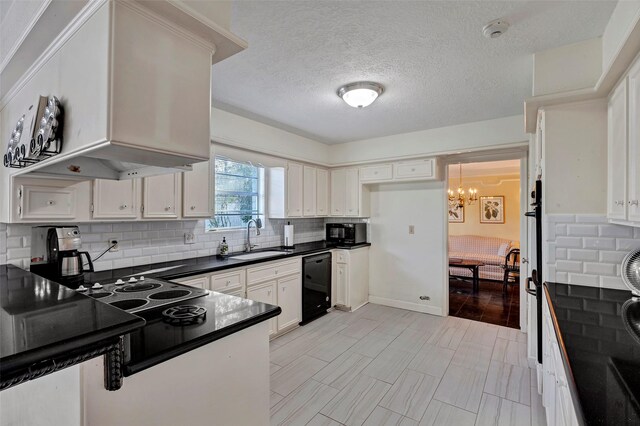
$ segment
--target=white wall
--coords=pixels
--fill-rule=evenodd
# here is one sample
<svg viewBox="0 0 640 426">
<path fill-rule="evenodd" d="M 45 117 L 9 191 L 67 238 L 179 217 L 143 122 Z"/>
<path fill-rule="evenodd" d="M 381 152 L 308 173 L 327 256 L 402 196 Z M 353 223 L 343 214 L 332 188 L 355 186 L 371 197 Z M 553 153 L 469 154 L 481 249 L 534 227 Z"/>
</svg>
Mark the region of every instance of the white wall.
<svg viewBox="0 0 640 426">
<path fill-rule="evenodd" d="M 556 106 L 545 109 L 545 139 L 543 148 L 544 168 L 544 208 L 546 213 L 567 213 L 574 214 L 581 213 L 606 214 L 607 168 L 607 107 L 605 99 Z"/>
<path fill-rule="evenodd" d="M 212 108 L 211 117 L 211 139 L 216 142 L 290 159 L 326 165 L 329 161 L 329 146 L 277 128 L 216 108 Z"/>
<path fill-rule="evenodd" d="M 504 147 L 521 143 L 526 145 L 529 139 L 524 130 L 524 119 L 522 115 L 518 115 L 496 119 L 401 134 L 340 144 L 331 146 L 330 154 L 330 164 L 335 165 L 344 165 L 361 161 L 382 161 L 394 158 L 404 158 L 465 152 L 471 150 Z"/>
<path fill-rule="evenodd" d="M 537 96 L 567 91 L 594 87 L 602 73 L 602 38 L 596 38 L 539 52 L 534 54 L 533 92 L 533 96 Z"/>
<path fill-rule="evenodd" d="M 371 201 L 370 238 L 372 245 L 370 251 L 370 302 L 379 303 L 441 315 L 444 296 L 445 271 L 445 182 L 421 182 L 377 185 L 371 187 Z M 415 225 L 415 235 L 409 235 L 409 225 Z M 418 298 L 422 295 L 430 296 L 431 300 L 423 302 Z"/>
<path fill-rule="evenodd" d="M 602 69 L 607 70 L 621 47 L 626 41 L 630 31 L 640 19 L 640 0 L 625 0 L 618 2 L 606 27 L 602 39 Z"/>
</svg>

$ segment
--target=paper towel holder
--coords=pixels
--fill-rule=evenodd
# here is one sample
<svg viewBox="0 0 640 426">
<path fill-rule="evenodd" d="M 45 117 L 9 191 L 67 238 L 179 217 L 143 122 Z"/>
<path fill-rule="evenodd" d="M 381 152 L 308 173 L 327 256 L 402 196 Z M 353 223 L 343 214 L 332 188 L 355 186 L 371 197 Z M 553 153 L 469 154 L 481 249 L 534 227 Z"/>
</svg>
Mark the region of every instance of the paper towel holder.
<svg viewBox="0 0 640 426">
<path fill-rule="evenodd" d="M 284 248 L 290 249 L 294 248 L 294 227 L 289 221 L 284 227 Z"/>
</svg>

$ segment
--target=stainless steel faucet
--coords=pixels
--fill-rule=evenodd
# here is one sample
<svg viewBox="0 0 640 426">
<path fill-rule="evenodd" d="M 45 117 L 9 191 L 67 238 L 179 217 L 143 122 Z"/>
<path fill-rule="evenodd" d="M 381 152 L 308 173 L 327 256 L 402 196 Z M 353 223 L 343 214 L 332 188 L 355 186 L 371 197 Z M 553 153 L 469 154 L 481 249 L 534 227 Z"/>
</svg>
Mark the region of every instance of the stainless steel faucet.
<svg viewBox="0 0 640 426">
<path fill-rule="evenodd" d="M 252 245 L 250 241 L 250 226 L 252 222 L 255 224 L 256 232 L 256 236 L 260 236 L 260 228 L 262 227 L 262 223 L 261 219 L 257 218 L 258 219 L 250 219 L 247 223 L 247 241 L 245 245 L 245 252 L 250 252 L 253 248 L 257 246 L 258 245 Z"/>
</svg>

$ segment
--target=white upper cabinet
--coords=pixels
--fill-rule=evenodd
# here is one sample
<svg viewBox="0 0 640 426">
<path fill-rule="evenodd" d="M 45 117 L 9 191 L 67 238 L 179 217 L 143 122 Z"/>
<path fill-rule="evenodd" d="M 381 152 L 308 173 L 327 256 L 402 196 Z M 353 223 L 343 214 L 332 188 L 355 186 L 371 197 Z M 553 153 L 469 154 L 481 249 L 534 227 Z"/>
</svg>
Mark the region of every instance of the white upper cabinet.
<svg viewBox="0 0 640 426">
<path fill-rule="evenodd" d="M 628 78 L 629 120 L 628 125 L 629 149 L 628 153 L 629 157 L 628 188 L 628 219 L 636 222 L 640 222 L 640 123 L 640 58 L 631 69 Z"/>
<path fill-rule="evenodd" d="M 287 164 L 287 180 L 286 191 L 287 217 L 301 217 L 303 210 L 303 168 L 302 164 L 292 163 Z"/>
<path fill-rule="evenodd" d="M 627 162 L 627 148 L 628 144 L 627 131 L 627 84 L 625 79 L 613 92 L 610 97 L 608 105 L 608 203 L 607 212 L 608 218 L 624 220 L 627 218 L 626 197 Z"/>
<path fill-rule="evenodd" d="M 118 181 L 97 179 L 93 181 L 92 212 L 92 219 L 136 219 L 139 215 L 139 201 L 140 197 L 139 188 L 139 179 Z"/>
<path fill-rule="evenodd" d="M 369 213 L 369 190 L 360 183 L 359 176 L 359 171 L 356 167 L 346 169 L 337 169 L 331 171 L 331 216 L 343 216 L 366 217 Z"/>
<path fill-rule="evenodd" d="M 315 167 L 305 166 L 303 168 L 303 216 L 315 216 L 317 208 L 317 170 Z"/>
<path fill-rule="evenodd" d="M 213 214 L 212 203 L 212 183 L 213 179 L 211 171 L 210 161 L 193 164 L 193 171 L 184 172 L 182 177 L 183 185 L 182 191 L 183 193 L 183 201 L 182 216 L 186 218 L 211 218 Z"/>
<path fill-rule="evenodd" d="M 358 176 L 358 169 L 347 169 L 345 175 L 345 216 L 360 216 L 359 207 L 360 193 L 361 187 Z"/>
<path fill-rule="evenodd" d="M 378 165 L 365 166 L 360 168 L 360 182 L 378 182 L 391 180 L 393 177 L 393 168 L 392 164 L 376 164 Z"/>
<path fill-rule="evenodd" d="M 317 169 L 316 180 L 316 212 L 317 216 L 329 216 L 329 174 L 328 170 L 322 169 Z"/>
<path fill-rule="evenodd" d="M 394 172 L 394 180 L 428 180 L 437 179 L 437 164 L 434 158 L 420 160 L 397 162 L 393 164 Z"/>
<path fill-rule="evenodd" d="M 90 195 L 90 181 L 81 182 L 55 179 L 29 178 L 15 178 L 11 184 L 10 215 L 10 222 L 14 223 L 27 222 L 40 222 L 47 221 L 68 222 L 89 221 Z"/>
<path fill-rule="evenodd" d="M 180 195 L 180 173 L 156 176 L 143 179 L 143 211 L 142 216 L 145 218 L 157 218 L 170 219 L 179 217 Z"/>
<path fill-rule="evenodd" d="M 640 226 L 640 56 L 632 66 L 616 88 L 610 94 L 608 106 L 608 159 L 607 216 L 612 222 L 636 226 Z"/>
</svg>

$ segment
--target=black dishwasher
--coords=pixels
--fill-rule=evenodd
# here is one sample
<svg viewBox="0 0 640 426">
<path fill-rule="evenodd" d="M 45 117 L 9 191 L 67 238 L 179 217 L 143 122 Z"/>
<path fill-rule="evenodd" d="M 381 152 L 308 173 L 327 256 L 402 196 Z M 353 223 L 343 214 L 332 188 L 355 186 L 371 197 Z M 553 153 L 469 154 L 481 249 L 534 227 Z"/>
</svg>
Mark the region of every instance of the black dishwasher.
<svg viewBox="0 0 640 426">
<path fill-rule="evenodd" d="M 302 322 L 299 324 L 303 325 L 327 313 L 327 309 L 331 307 L 331 253 L 324 253 L 316 255 L 308 256 L 303 258 L 303 275 L 302 298 Z"/>
</svg>

